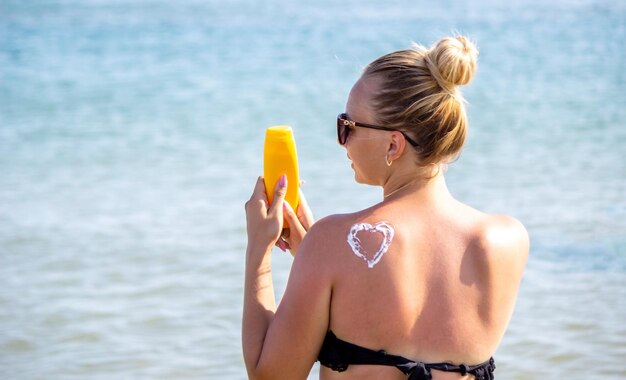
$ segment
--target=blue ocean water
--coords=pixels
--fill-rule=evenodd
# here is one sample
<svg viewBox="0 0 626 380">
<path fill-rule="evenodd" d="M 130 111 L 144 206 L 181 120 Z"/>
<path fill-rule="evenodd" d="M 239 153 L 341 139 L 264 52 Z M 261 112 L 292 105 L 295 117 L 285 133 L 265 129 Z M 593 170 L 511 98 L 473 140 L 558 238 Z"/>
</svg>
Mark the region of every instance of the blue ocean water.
<svg viewBox="0 0 626 380">
<path fill-rule="evenodd" d="M 0 10 L 0 377 L 10 379 L 147 379 L 246 378 L 239 344 L 245 241 L 243 205 L 260 170 L 264 128 L 278 123 L 294 126 L 307 196 L 317 217 L 362 208 L 381 198 L 380 190 L 355 184 L 345 153 L 335 142 L 334 120 L 364 65 L 382 54 L 417 43 L 429 44 L 456 31 L 472 36 L 480 48 L 479 72 L 464 92 L 469 103 L 470 133 L 464 153 L 447 171 L 448 186 L 458 198 L 484 211 L 513 214 L 524 222 L 531 235 L 531 256 L 514 318 L 497 354 L 499 379 L 626 377 L 623 360 L 626 355 L 626 175 L 626 52 L 626 2 L 570 0 L 462 1 L 387 1 L 323 0 L 305 4 L 282 0 L 184 1 L 142 0 L 30 1 L 2 0 Z M 290 258 L 277 252 L 275 264 L 279 296 L 289 270 Z"/>
</svg>

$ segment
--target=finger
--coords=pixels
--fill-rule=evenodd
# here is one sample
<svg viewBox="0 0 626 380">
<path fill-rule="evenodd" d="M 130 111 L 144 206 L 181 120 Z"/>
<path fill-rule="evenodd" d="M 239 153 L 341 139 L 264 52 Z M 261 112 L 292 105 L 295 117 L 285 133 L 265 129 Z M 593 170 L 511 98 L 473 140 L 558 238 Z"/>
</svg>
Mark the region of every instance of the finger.
<svg viewBox="0 0 626 380">
<path fill-rule="evenodd" d="M 283 205 L 283 214 L 285 219 L 291 228 L 298 228 L 299 230 L 304 229 L 301 223 L 296 214 L 291 206 L 288 202 L 284 202 Z"/>
<path fill-rule="evenodd" d="M 274 195 L 272 203 L 268 211 L 268 215 L 272 215 L 278 217 L 281 221 L 283 217 L 283 206 L 284 198 L 286 194 L 287 190 L 287 177 L 284 173 L 277 182 L 274 191 Z"/>
<path fill-rule="evenodd" d="M 299 188 L 298 191 L 299 204 L 301 204 L 305 206 L 307 208 L 309 207 L 305 196 L 301 188 Z"/>
<path fill-rule="evenodd" d="M 288 203 L 289 202 L 284 202 L 284 217 L 287 223 L 289 224 L 290 228 L 289 235 L 284 239 L 289 243 L 294 241 L 288 237 L 291 235 L 295 237 L 295 241 L 298 241 L 306 234 L 307 230 L 301 223 L 299 219 L 296 214 Z"/>
<path fill-rule="evenodd" d="M 258 213 L 262 215 L 263 217 L 267 216 L 267 209 L 268 211 L 267 203 L 263 200 L 256 199 L 252 199 L 245 203 L 245 210 L 246 214 L 253 213 Z"/>
<path fill-rule="evenodd" d="M 289 241 L 288 242 L 285 238 L 281 238 L 278 240 L 281 240 L 283 244 L 283 247 L 286 249 L 291 249 Z"/>
<path fill-rule="evenodd" d="M 281 249 L 284 253 L 286 251 L 287 247 L 286 242 L 280 238 L 279 238 L 276 243 L 276 244 L 280 250 Z"/>
<path fill-rule="evenodd" d="M 305 196 L 301 189 L 299 189 L 299 203 L 296 214 L 300 222 L 304 227 L 307 231 L 313 225 L 314 221 L 313 215 Z"/>
<path fill-rule="evenodd" d="M 265 187 L 264 178 L 260 175 L 257 179 L 253 192 L 251 199 L 253 198 L 257 199 L 261 199 L 267 202 L 266 190 Z"/>
<path fill-rule="evenodd" d="M 256 183 L 252 194 L 249 200 L 245 204 L 245 208 L 246 212 L 260 212 L 264 216 L 266 216 L 268 207 L 268 202 L 264 190 L 265 189 L 263 179 L 262 177 L 259 177 Z"/>
<path fill-rule="evenodd" d="M 250 198 L 246 205 L 246 209 L 248 206 L 248 204 L 255 207 L 260 203 L 264 206 L 265 210 L 267 210 L 267 204 L 269 203 L 265 192 L 265 187 L 263 177 L 259 176 L 257 179 L 256 183 Z"/>
</svg>

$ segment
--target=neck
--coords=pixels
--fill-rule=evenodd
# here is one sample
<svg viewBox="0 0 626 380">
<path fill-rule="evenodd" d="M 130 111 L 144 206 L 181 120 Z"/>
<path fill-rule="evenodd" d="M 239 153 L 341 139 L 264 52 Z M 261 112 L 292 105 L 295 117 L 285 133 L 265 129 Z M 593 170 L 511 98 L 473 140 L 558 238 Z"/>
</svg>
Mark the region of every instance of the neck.
<svg viewBox="0 0 626 380">
<path fill-rule="evenodd" d="M 391 175 L 383 186 L 384 199 L 387 200 L 397 199 L 408 195 L 417 196 L 425 200 L 429 199 L 433 200 L 449 194 L 442 171 L 440 169 L 434 177 L 426 176 Z"/>
</svg>

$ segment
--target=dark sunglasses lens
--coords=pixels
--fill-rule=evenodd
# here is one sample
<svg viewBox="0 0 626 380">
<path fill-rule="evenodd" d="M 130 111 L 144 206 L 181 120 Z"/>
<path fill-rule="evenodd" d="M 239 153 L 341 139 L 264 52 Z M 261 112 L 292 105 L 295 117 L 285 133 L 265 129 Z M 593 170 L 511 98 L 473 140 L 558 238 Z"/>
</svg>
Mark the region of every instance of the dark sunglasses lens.
<svg viewBox="0 0 626 380">
<path fill-rule="evenodd" d="M 345 145 L 348 135 L 350 132 L 349 128 L 345 125 L 342 118 L 338 116 L 337 121 L 337 131 L 338 141 L 340 145 Z"/>
</svg>

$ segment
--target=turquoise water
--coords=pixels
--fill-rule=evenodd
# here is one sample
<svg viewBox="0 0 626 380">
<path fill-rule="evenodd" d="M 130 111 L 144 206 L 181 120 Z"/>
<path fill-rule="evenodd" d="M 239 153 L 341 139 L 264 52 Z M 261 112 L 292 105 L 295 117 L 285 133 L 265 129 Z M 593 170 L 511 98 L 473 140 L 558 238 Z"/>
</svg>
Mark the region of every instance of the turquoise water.
<svg viewBox="0 0 626 380">
<path fill-rule="evenodd" d="M 448 1 L 438 2 L 327 0 L 306 4 L 284 1 L 78 1 L 1 1 L 0 12 L 0 379 L 155 379 L 246 378 L 239 346 L 245 236 L 243 205 L 261 168 L 263 129 L 272 124 L 291 124 L 295 129 L 306 193 L 317 216 L 360 209 L 380 199 L 380 190 L 355 184 L 344 151 L 335 143 L 334 118 L 343 108 L 350 88 L 364 65 L 385 52 L 408 47 L 413 40 L 427 45 L 456 30 L 475 38 L 480 49 L 479 72 L 464 94 L 468 98 L 471 130 L 465 152 L 448 170 L 448 185 L 458 198 L 485 211 L 513 214 L 524 222 L 531 234 L 531 255 L 516 312 L 496 357 L 500 379 L 589 378 L 619 379 L 626 376 L 622 358 L 626 357 L 626 123 L 626 3 L 615 1 Z M 277 291 L 281 292 L 292 260 L 278 252 L 275 260 Z"/>
</svg>

